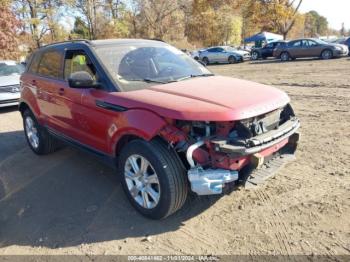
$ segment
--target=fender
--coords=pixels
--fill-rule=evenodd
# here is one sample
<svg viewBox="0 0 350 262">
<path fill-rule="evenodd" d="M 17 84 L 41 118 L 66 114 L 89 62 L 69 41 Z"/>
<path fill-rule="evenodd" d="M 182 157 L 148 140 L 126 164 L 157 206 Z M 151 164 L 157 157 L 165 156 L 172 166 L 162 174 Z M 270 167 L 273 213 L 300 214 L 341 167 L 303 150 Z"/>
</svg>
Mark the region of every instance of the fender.
<svg viewBox="0 0 350 262">
<path fill-rule="evenodd" d="M 116 151 L 117 145 L 121 138 L 129 135 L 136 136 L 148 141 L 154 138 L 165 125 L 167 125 L 166 121 L 161 117 L 154 113 L 150 111 L 141 109 L 131 109 L 122 113 L 118 122 L 119 124 L 114 123 L 116 130 L 110 138 L 109 144 L 112 146 L 109 150 L 113 155 L 116 155 Z"/>
</svg>

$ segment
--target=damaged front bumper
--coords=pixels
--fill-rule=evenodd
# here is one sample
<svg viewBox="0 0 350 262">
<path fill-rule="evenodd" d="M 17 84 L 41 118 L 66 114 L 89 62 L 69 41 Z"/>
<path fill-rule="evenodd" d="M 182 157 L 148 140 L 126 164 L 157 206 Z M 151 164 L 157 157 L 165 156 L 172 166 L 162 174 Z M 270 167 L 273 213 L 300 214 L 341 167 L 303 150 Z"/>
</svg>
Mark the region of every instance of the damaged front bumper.
<svg viewBox="0 0 350 262">
<path fill-rule="evenodd" d="M 205 169 L 199 165 L 195 165 L 194 161 L 192 157 L 194 151 L 205 144 L 203 140 L 192 145 L 188 148 L 186 156 L 187 160 L 191 167 L 188 171 L 188 178 L 191 184 L 191 190 L 199 195 L 204 195 L 221 194 L 226 184 L 236 181 L 240 181 L 243 185 L 247 186 L 258 185 L 273 175 L 287 162 L 294 158 L 294 153 L 296 149 L 299 138 L 297 131 L 300 126 L 300 122 L 297 118 L 293 118 L 282 125 L 279 128 L 247 140 L 247 146 L 235 145 L 226 140 L 214 139 L 210 141 L 213 145 L 216 152 L 224 153 L 233 158 L 240 157 L 245 157 L 249 160 L 247 165 L 240 170 L 218 169 L 209 168 Z M 259 170 L 264 167 L 264 171 Z"/>
</svg>

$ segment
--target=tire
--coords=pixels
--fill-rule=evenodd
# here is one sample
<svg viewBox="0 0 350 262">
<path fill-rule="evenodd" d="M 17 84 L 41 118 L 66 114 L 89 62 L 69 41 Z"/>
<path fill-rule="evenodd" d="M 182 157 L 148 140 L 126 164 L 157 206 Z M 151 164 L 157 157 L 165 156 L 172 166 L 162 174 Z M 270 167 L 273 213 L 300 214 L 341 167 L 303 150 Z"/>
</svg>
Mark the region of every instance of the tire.
<svg viewBox="0 0 350 262">
<path fill-rule="evenodd" d="M 152 219 L 162 219 L 172 214 L 181 208 L 185 202 L 188 192 L 188 184 L 186 176 L 186 170 L 173 149 L 168 147 L 165 142 L 159 139 L 155 139 L 149 142 L 137 139 L 130 142 L 122 149 L 118 161 L 118 172 L 121 176 L 121 183 L 127 197 L 135 209 L 145 216 Z M 141 168 L 143 162 L 145 166 L 149 166 L 146 168 Z M 136 162 L 138 168 L 134 168 Z M 158 178 L 155 180 L 154 174 Z M 136 173 L 135 169 L 140 171 Z"/>
<path fill-rule="evenodd" d="M 323 51 L 322 50 L 321 57 L 323 60 L 327 60 L 333 58 L 333 54 L 331 50 L 329 49 L 327 49 Z"/>
<path fill-rule="evenodd" d="M 257 51 L 253 51 L 251 57 L 252 60 L 258 60 L 259 58 L 259 53 Z"/>
<path fill-rule="evenodd" d="M 206 65 L 210 64 L 209 63 L 209 59 L 207 57 L 203 57 L 202 62 Z"/>
<path fill-rule="evenodd" d="M 237 59 L 233 56 L 231 56 L 233 55 L 229 56 L 228 61 L 229 64 L 232 64 L 237 63 Z"/>
<path fill-rule="evenodd" d="M 280 58 L 282 62 L 286 62 L 290 60 L 291 57 L 290 56 L 288 52 L 283 52 L 280 56 Z"/>
<path fill-rule="evenodd" d="M 23 114 L 23 124 L 25 136 L 28 144 L 31 149 L 35 154 L 42 155 L 48 154 L 53 152 L 57 150 L 59 146 L 59 142 L 48 133 L 46 129 L 39 124 L 34 115 L 31 111 L 27 109 Z"/>
</svg>

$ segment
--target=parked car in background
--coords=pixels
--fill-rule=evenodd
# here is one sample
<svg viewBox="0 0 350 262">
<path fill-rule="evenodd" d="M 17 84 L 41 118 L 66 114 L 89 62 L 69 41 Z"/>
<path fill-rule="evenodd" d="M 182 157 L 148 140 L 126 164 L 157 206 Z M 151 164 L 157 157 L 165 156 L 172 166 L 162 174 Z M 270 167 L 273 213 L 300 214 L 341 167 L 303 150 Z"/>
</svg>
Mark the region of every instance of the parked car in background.
<svg viewBox="0 0 350 262">
<path fill-rule="evenodd" d="M 288 42 L 286 45 L 281 45 L 276 48 L 273 55 L 275 57 L 281 59 L 281 61 L 286 61 L 293 60 L 297 58 L 315 57 L 319 57 L 323 59 L 330 59 L 336 57 L 345 56 L 349 54 L 349 49 L 346 45 L 330 43 L 317 39 L 299 39 Z"/>
<path fill-rule="evenodd" d="M 350 37 L 346 38 L 343 38 L 336 41 L 336 43 L 341 44 L 348 46 L 349 51 L 350 49 Z M 350 51 L 348 55 L 350 56 Z"/>
<path fill-rule="evenodd" d="M 276 41 L 267 44 L 260 48 L 253 48 L 251 51 L 251 58 L 252 60 L 265 59 L 271 57 L 273 57 L 273 53 L 274 49 L 281 45 L 282 46 L 286 44 L 286 41 Z"/>
<path fill-rule="evenodd" d="M 0 107 L 5 107 L 10 106 L 17 105 L 20 97 L 20 76 L 24 70 L 24 66 L 15 62 L 15 61 L 8 60 L 0 61 Z"/>
<path fill-rule="evenodd" d="M 229 63 L 231 64 L 245 61 L 246 60 L 250 60 L 250 53 L 246 51 L 238 50 L 232 47 L 228 46 L 217 46 L 215 47 L 211 47 L 207 49 L 199 51 L 199 58 L 204 64 L 219 63 Z"/>
<path fill-rule="evenodd" d="M 297 131 L 300 124 L 290 104 L 290 99 L 286 93 L 273 87 L 238 79 L 213 75 L 209 70 L 179 50 L 163 42 L 147 40 L 118 39 L 89 41 L 83 40 L 53 44 L 37 49 L 28 61 L 26 72 L 21 75 L 22 92 L 19 109 L 23 117 L 24 133 L 29 146 L 34 153 L 41 155 L 53 152 L 58 148 L 60 140 L 101 157 L 116 167 L 123 188 L 130 202 L 142 214 L 155 220 L 167 217 L 182 207 L 190 190 L 199 195 L 222 194 L 224 187 L 236 182 L 256 184 L 271 176 L 296 150 L 299 138 Z M 264 164 L 271 164 L 271 169 L 259 169 Z M 254 170 L 261 173 L 252 174 Z"/>
</svg>

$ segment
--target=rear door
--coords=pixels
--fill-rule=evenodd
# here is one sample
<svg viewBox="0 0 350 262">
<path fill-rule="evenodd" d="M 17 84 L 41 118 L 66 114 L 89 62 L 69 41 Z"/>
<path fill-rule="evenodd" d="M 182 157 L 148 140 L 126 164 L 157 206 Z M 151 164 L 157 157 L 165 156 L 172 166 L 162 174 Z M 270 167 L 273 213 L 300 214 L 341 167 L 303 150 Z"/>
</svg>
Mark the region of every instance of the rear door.
<svg viewBox="0 0 350 262">
<path fill-rule="evenodd" d="M 217 48 L 211 48 L 207 50 L 208 54 L 208 58 L 210 62 L 218 62 L 218 52 Z"/>
<path fill-rule="evenodd" d="M 221 63 L 228 62 L 228 54 L 224 48 L 220 47 L 218 47 L 217 49 L 216 47 L 217 61 Z"/>
<path fill-rule="evenodd" d="M 302 46 L 302 42 L 301 40 L 297 40 L 297 41 L 290 42 L 289 45 L 288 52 L 289 50 L 290 55 L 294 58 L 303 57 Z"/>
<path fill-rule="evenodd" d="M 59 121 L 54 118 L 54 114 L 57 108 L 57 101 L 55 97 L 55 94 L 63 82 L 62 67 L 63 51 L 55 48 L 47 49 L 42 51 L 41 55 L 39 59 L 36 71 L 36 75 L 31 82 L 32 86 L 36 87 L 37 100 L 41 113 L 46 125 L 50 127 L 56 128 L 60 128 Z"/>
</svg>

